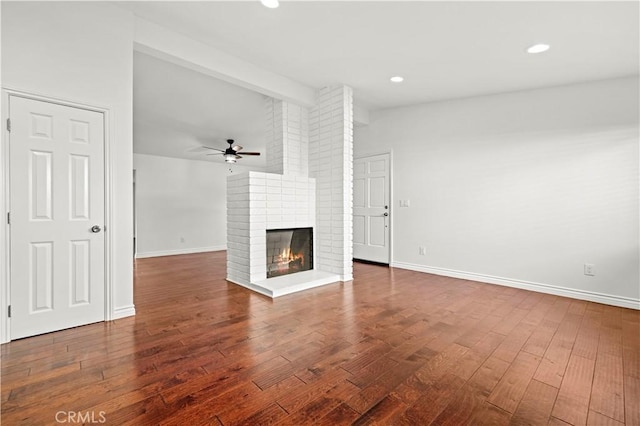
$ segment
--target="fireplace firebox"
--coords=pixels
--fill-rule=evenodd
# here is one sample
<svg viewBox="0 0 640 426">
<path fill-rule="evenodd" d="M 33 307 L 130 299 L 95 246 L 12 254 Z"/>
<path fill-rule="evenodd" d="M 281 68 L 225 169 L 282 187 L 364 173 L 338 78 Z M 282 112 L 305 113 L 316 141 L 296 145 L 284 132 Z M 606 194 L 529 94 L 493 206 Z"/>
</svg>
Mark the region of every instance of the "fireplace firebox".
<svg viewBox="0 0 640 426">
<path fill-rule="evenodd" d="M 266 230 L 266 252 L 267 278 L 275 277 L 313 269 L 313 228 L 295 228 Z"/>
</svg>

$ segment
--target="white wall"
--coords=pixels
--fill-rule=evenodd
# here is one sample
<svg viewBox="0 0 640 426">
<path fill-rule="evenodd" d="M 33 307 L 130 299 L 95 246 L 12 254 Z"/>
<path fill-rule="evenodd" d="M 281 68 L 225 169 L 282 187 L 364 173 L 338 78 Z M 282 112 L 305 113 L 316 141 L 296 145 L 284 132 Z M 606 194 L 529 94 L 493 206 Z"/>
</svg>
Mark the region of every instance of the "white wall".
<svg viewBox="0 0 640 426">
<path fill-rule="evenodd" d="M 134 314 L 133 296 L 132 247 L 132 84 L 133 18 L 130 13 L 108 4 L 92 2 L 2 2 L 2 87 L 109 109 L 108 142 L 111 146 L 112 220 L 111 226 L 113 273 L 113 296 L 111 314 L 114 318 Z"/>
<path fill-rule="evenodd" d="M 355 157 L 387 151 L 393 151 L 393 264 L 400 267 L 516 286 L 631 307 L 640 308 L 638 173 L 639 166 L 638 119 L 638 78 L 628 78 L 467 99 L 379 111 L 371 114 L 370 126 L 355 128 Z M 583 263 L 595 263 L 596 277 L 583 275 Z M 399 200 L 410 200 L 410 208 L 399 208 Z M 419 246 L 426 247 L 426 257 L 418 254 Z"/>
<path fill-rule="evenodd" d="M 139 154 L 134 154 L 134 167 L 136 172 L 137 257 L 147 257 L 208 251 L 226 249 L 226 179 L 230 174 L 228 165 L 222 162 L 218 163 L 171 158 Z M 242 173 L 248 169 L 236 164 L 232 166 L 233 174 Z"/>
</svg>

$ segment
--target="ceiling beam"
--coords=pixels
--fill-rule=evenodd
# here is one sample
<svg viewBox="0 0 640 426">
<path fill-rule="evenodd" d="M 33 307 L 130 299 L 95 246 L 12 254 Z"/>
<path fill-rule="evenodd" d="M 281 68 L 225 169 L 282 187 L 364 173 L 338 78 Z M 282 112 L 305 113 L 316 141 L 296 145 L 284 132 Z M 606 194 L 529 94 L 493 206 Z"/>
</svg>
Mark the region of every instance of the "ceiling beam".
<svg viewBox="0 0 640 426">
<path fill-rule="evenodd" d="M 183 67 L 193 70 L 271 97 L 309 107 L 315 105 L 317 93 L 315 89 L 263 68 L 203 43 L 141 18 L 135 16 L 134 50 Z M 354 120 L 360 124 L 369 124 L 368 110 L 359 107 L 354 107 Z"/>
<path fill-rule="evenodd" d="M 282 99 L 306 106 L 312 106 L 315 102 L 316 93 L 314 89 L 272 72 L 200 42 L 143 19 L 136 17 L 135 24 L 134 46 L 135 50 L 223 80 L 234 84 L 278 99 Z"/>
</svg>

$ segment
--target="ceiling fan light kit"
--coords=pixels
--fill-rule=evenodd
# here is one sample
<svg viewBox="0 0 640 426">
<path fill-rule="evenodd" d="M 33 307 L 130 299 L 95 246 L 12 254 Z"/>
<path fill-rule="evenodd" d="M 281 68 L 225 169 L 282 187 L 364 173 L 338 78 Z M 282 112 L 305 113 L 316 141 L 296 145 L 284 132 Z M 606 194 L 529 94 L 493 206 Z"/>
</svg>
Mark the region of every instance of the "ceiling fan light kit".
<svg viewBox="0 0 640 426">
<path fill-rule="evenodd" d="M 243 158 L 238 152 L 244 148 L 239 145 L 233 145 L 235 140 L 231 139 L 227 139 L 227 142 L 230 146 L 224 150 L 206 146 L 202 148 L 214 150 L 220 152 L 213 154 L 206 154 L 209 155 L 223 155 L 225 162 L 231 164 L 236 163 L 237 159 Z M 258 156 L 261 154 L 258 152 L 242 152 L 242 155 L 247 155 Z"/>
</svg>

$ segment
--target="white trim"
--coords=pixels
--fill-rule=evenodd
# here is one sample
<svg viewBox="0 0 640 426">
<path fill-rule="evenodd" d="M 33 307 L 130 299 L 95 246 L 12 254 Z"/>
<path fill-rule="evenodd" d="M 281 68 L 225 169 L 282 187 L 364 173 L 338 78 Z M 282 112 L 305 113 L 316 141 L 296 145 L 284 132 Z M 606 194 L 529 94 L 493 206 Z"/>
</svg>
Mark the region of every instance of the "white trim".
<svg viewBox="0 0 640 426">
<path fill-rule="evenodd" d="M 0 170 L 0 204 L 3 224 L 0 230 L 0 244 L 2 244 L 3 254 L 0 258 L 0 343 L 7 343 L 10 339 L 10 320 L 8 317 L 8 309 L 10 297 L 9 275 L 10 257 L 10 251 L 9 226 L 6 219 L 9 207 L 9 133 L 6 127 L 6 121 L 9 116 L 9 95 L 4 89 L 2 92 L 1 106 L 2 114 L 1 118 L 3 127 L 2 136 L 2 142 L 0 145 Z"/>
<path fill-rule="evenodd" d="M 111 148 L 111 131 L 110 108 L 91 105 L 83 102 L 50 97 L 42 94 L 9 88 L 2 88 L 2 125 L 4 126 L 3 139 L 0 150 L 5 159 L 0 165 L 3 169 L 0 178 L 5 182 L 0 182 L 3 195 L 0 201 L 4 218 L 10 209 L 9 199 L 10 195 L 9 166 L 8 153 L 9 133 L 4 125 L 10 115 L 8 109 L 10 96 L 13 96 L 101 113 L 103 115 L 104 123 L 104 188 L 105 252 L 105 291 L 104 322 L 115 318 L 113 303 L 113 253 L 112 192 L 112 180 L 114 165 L 110 154 Z M 0 300 L 0 308 L 5 314 L 0 313 L 0 343 L 5 343 L 11 341 L 10 330 L 10 321 L 6 314 L 10 300 L 10 228 L 4 220 L 4 232 L 1 236 L 5 254 L 0 259 L 0 267 L 4 268 L 5 273 L 0 275 L 0 295 L 5 295 Z M 129 307 L 124 309 L 129 311 Z"/>
<path fill-rule="evenodd" d="M 394 187 L 393 183 L 394 169 L 394 163 L 393 148 L 388 152 L 389 158 L 389 212 L 391 219 L 389 222 L 389 263 L 390 265 L 394 258 L 394 245 L 395 213 L 397 210 L 394 205 Z"/>
<path fill-rule="evenodd" d="M 103 122 L 104 142 L 104 198 L 104 209 L 105 256 L 105 322 L 114 319 L 114 293 L 113 272 L 114 246 L 113 239 L 114 234 L 113 211 L 113 183 L 114 169 L 115 165 L 112 159 L 111 152 L 111 128 L 110 111 L 106 108 L 103 112 L 104 124 Z"/>
<path fill-rule="evenodd" d="M 111 320 L 114 320 L 127 317 L 134 316 L 135 316 L 136 313 L 134 304 L 129 306 L 116 308 L 115 308 L 113 313 L 111 316 Z"/>
<path fill-rule="evenodd" d="M 197 253 L 218 251 L 222 251 L 226 250 L 226 245 L 221 245 L 217 246 L 192 248 L 169 250 L 149 252 L 142 252 L 136 254 L 136 259 L 166 256 L 189 254 Z"/>
<path fill-rule="evenodd" d="M 391 266 L 395 268 L 405 269 L 420 272 L 493 284 L 532 291 L 594 302 L 637 310 L 640 310 L 640 299 L 635 299 L 626 297 L 568 288 L 554 285 L 526 281 L 475 273 L 414 264 L 402 262 L 392 262 Z"/>
<path fill-rule="evenodd" d="M 3 92 L 7 94 L 7 96 L 14 96 L 44 102 L 91 111 L 102 113 L 109 111 L 109 108 L 87 104 L 81 101 L 67 100 L 69 99 L 54 98 L 43 94 L 10 88 L 2 88 Z"/>
<path fill-rule="evenodd" d="M 4 225 L 0 227 L 0 247 L 2 247 L 0 258 L 0 343 L 4 343 L 8 342 L 9 336 L 9 320 L 6 313 L 8 312 L 8 270 L 9 261 L 8 238 L 8 225 L 4 219 Z M 8 140 L 8 134 L 5 125 L 0 138 L 0 213 L 6 217 L 8 206 L 7 199 L 8 193 L 6 189 L 8 186 L 8 180 L 5 176 L 8 171 L 9 164 L 8 159 L 8 150 L 5 149 L 5 144 Z M 2 92 L 0 95 L 0 119 L 3 124 L 8 116 L 8 97 Z M 2 55 L 0 55 L 0 90 L 2 87 Z M 1 21 L 2 9 L 0 6 L 0 23 Z M 2 37 L 0 32 L 0 46 Z"/>
</svg>

